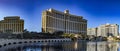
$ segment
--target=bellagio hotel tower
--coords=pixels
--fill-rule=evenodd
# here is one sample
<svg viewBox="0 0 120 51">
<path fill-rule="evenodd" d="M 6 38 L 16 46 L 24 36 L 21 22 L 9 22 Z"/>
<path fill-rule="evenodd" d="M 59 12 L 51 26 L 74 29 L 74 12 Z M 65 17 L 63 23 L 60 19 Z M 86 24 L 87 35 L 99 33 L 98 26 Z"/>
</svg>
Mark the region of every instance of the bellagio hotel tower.
<svg viewBox="0 0 120 51">
<path fill-rule="evenodd" d="M 69 14 L 69 10 L 64 10 L 66 11 L 62 12 L 51 8 L 42 12 L 42 32 L 47 32 L 52 33 L 58 31 L 63 31 L 64 33 L 71 34 L 87 34 L 87 21 L 85 18 L 84 20 L 82 16 L 80 16 Z"/>
</svg>

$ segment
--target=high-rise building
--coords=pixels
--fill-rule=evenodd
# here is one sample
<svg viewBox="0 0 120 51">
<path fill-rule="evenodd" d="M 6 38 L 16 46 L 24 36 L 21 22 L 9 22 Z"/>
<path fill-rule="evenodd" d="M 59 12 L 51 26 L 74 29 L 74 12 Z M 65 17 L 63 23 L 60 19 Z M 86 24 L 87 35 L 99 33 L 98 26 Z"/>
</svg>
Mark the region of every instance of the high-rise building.
<svg viewBox="0 0 120 51">
<path fill-rule="evenodd" d="M 5 19 L 3 20 L 1 20 L 0 23 L 0 32 L 3 33 L 9 33 L 18 34 L 23 33 L 24 27 L 24 20 L 22 18 L 21 20 L 19 16 L 8 16 L 3 18 Z"/>
<path fill-rule="evenodd" d="M 87 28 L 87 35 L 92 35 L 97 36 L 97 28 Z"/>
<path fill-rule="evenodd" d="M 97 36 L 105 36 L 103 37 L 112 36 L 118 36 L 119 32 L 119 25 L 115 24 L 108 24 L 108 23 L 104 25 L 100 25 L 98 28 L 97 32 Z"/>
<path fill-rule="evenodd" d="M 63 31 L 65 33 L 71 34 L 69 33 L 78 34 L 78 33 L 81 34 L 87 34 L 87 21 L 85 18 L 84 20 L 82 16 L 78 16 L 70 14 L 69 15 L 69 10 L 66 10 L 63 12 L 50 8 L 51 9 L 46 10 L 42 12 L 42 32 L 48 32 L 52 33 L 56 31 Z"/>
</svg>

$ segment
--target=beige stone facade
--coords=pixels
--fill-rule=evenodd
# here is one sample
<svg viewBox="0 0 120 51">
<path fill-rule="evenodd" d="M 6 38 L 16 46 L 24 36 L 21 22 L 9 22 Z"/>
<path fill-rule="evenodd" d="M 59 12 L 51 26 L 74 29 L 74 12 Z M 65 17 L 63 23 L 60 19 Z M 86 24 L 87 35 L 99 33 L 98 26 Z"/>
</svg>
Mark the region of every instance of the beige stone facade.
<svg viewBox="0 0 120 51">
<path fill-rule="evenodd" d="M 92 35 L 97 36 L 97 28 L 87 28 L 87 35 Z"/>
<path fill-rule="evenodd" d="M 65 33 L 71 34 L 69 33 L 78 34 L 78 33 L 81 34 L 87 34 L 87 21 L 85 18 L 84 20 L 82 16 L 78 16 L 70 14 L 69 15 L 69 10 L 66 10 L 63 12 L 53 9 L 49 9 L 42 12 L 42 32 L 50 32 L 51 33 L 57 31 L 63 31 Z"/>
<path fill-rule="evenodd" d="M 97 32 L 97 36 L 102 36 L 106 37 L 111 36 L 118 36 L 119 34 L 119 25 L 117 24 L 107 24 L 109 23 L 102 25 L 99 26 Z"/>
<path fill-rule="evenodd" d="M 19 16 L 8 16 L 3 18 L 5 19 L 3 20 L 1 20 L 0 23 L 0 32 L 3 33 L 11 33 L 16 34 L 23 33 L 24 27 L 24 20 L 22 18 L 21 20 Z"/>
</svg>

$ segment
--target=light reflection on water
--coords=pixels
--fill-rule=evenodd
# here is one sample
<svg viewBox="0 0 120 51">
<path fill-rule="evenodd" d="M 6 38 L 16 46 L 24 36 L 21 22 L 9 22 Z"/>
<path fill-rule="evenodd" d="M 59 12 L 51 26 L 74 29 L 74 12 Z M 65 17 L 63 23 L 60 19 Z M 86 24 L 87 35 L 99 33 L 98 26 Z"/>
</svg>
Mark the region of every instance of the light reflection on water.
<svg viewBox="0 0 120 51">
<path fill-rule="evenodd" d="M 23 44 L 13 45 L 5 47 L 0 48 L 0 51 L 120 51 L 120 47 L 118 42 L 88 42 L 83 41 L 79 42 L 62 42 L 56 43 L 58 42 L 54 43 L 42 43 L 28 44 Z"/>
</svg>

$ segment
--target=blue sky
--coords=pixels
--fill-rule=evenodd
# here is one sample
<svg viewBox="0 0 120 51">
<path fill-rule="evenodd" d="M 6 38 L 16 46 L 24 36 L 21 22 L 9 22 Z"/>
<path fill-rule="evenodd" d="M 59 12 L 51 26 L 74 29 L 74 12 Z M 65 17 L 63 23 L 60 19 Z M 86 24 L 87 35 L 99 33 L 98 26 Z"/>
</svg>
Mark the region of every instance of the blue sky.
<svg viewBox="0 0 120 51">
<path fill-rule="evenodd" d="M 50 8 L 53 8 L 60 11 L 65 11 L 63 10 L 67 9 L 69 10 L 71 14 L 82 16 L 86 19 L 88 20 L 88 27 L 96 27 L 102 24 L 108 23 L 115 24 L 119 24 L 120 26 L 120 1 L 118 0 L 0 0 L 0 20 L 1 20 L 6 16 L 20 16 L 21 18 L 25 20 L 25 28 L 29 30 L 30 31 L 34 31 L 41 32 L 42 19 L 41 18 L 42 11 Z"/>
</svg>

